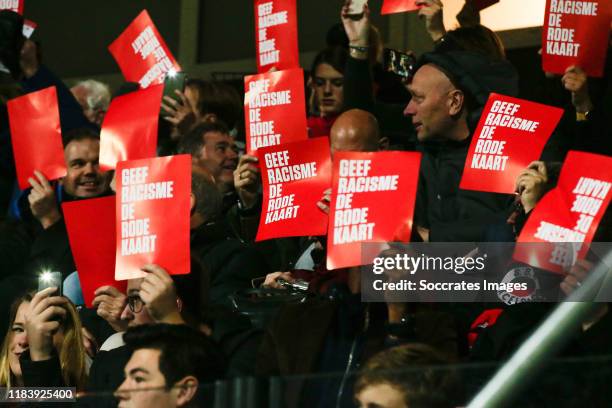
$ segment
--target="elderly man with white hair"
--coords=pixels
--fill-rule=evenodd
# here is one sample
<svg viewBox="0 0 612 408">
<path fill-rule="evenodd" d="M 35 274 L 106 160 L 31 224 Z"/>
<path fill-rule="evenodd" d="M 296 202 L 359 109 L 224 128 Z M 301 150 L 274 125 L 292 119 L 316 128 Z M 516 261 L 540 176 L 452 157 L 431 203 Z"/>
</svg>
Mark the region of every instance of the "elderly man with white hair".
<svg viewBox="0 0 612 408">
<path fill-rule="evenodd" d="M 89 121 L 101 127 L 102 122 L 110 103 L 111 95 L 109 87 L 105 84 L 95 80 L 89 79 L 78 83 L 70 89 L 75 98 L 79 103 L 82 106 L 84 114 Z"/>
</svg>

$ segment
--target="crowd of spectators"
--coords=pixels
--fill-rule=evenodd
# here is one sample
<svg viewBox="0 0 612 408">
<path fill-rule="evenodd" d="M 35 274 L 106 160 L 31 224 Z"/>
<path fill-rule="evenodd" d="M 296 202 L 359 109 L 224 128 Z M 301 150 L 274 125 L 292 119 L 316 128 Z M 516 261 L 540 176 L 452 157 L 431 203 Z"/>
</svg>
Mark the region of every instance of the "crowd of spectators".
<svg viewBox="0 0 612 408">
<path fill-rule="evenodd" d="M 271 377 L 294 378 L 282 395 L 282 406 L 325 407 L 455 407 L 464 405 L 484 383 L 482 378 L 461 378 L 451 369 L 456 363 L 503 362 L 552 309 L 551 303 L 496 304 L 362 303 L 359 267 L 326 270 L 326 236 L 300 237 L 254 242 L 262 206 L 261 176 L 257 157 L 243 153 L 244 118 L 240 93 L 228 84 L 191 77 L 177 99 L 163 98 L 158 155 L 189 154 L 192 158 L 190 234 L 191 274 L 171 275 L 159 265 L 141 265 L 146 277 L 128 281 L 126 294 L 111 286 L 97 288 L 92 308 L 85 308 L 61 206 L 65 202 L 113 195 L 113 173 L 100 171 L 100 127 L 112 98 L 138 88 L 126 83 L 113 97 L 108 86 L 95 80 L 82 81 L 69 88 L 43 64 L 39 44 L 20 36 L 22 20 L 14 13 L 3 11 L 0 15 L 0 327 L 6 331 L 0 352 L 0 387 L 76 387 L 84 406 L 161 407 L 212 406 L 214 399 L 204 386 L 226 378 L 257 377 L 262 388 Z M 368 4 L 360 15 L 348 14 L 348 1 L 309 70 L 307 97 L 309 137 L 329 136 L 331 153 L 344 151 L 371 152 L 389 150 L 420 151 L 422 156 L 412 238 L 415 242 L 514 242 L 541 197 L 555 185 L 561 164 L 570 149 L 612 155 L 612 58 L 608 55 L 604 78 L 590 79 L 579 66 L 569 67 L 564 76 L 547 75 L 545 80 L 555 92 L 541 95 L 541 102 L 564 108 L 564 115 L 540 158 L 518 176 L 515 196 L 459 189 L 459 185 L 472 136 L 490 92 L 520 97 L 518 72 L 507 58 L 501 38 L 481 23 L 469 0 L 459 16 L 460 27 L 447 31 L 442 21 L 442 0 L 418 0 L 420 17 L 436 46 L 420 57 L 410 79 L 397 77 L 382 69 L 382 36 L 371 23 Z M 29 179 L 31 189 L 17 190 L 6 103 L 11 98 L 55 85 L 58 95 L 67 175 L 55 183 L 39 172 Z M 609 355 L 612 350 L 612 317 L 603 303 L 575 335 L 575 343 L 562 352 L 566 357 Z M 540 274 L 542 290 L 557 291 L 560 299 L 577 289 L 594 264 L 583 259 L 564 275 Z M 64 287 L 36 291 L 38 274 L 43 269 L 61 272 Z M 596 233 L 595 241 L 611 241 L 609 210 Z M 308 281 L 308 292 L 287 291 L 286 282 Z M 327 191 L 315 205 L 329 214 L 331 191 Z M 307 377 L 316 374 L 334 374 L 327 377 Z"/>
</svg>

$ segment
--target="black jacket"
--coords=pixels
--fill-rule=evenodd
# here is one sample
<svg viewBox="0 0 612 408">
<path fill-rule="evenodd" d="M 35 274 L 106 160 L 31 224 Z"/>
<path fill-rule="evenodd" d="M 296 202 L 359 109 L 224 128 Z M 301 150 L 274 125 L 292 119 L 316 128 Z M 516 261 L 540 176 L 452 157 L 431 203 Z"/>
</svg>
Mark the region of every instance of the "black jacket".
<svg viewBox="0 0 612 408">
<path fill-rule="evenodd" d="M 462 141 L 422 142 L 420 148 L 423 153 L 415 214 L 415 224 L 430 229 L 430 242 L 466 242 L 482 240 L 486 228 L 490 223 L 503 221 L 508 215 L 511 199 L 509 195 L 462 190 L 459 186 L 471 140 L 471 136 Z M 474 132 L 491 91 L 514 97 L 518 94 L 518 76 L 513 66 L 507 62 L 492 60 L 483 55 L 464 51 L 427 53 L 422 57 L 419 64 L 433 64 L 446 74 L 454 85 L 466 93 L 467 123 L 470 133 Z"/>
<path fill-rule="evenodd" d="M 87 393 L 91 393 L 80 402 L 80 406 L 95 407 L 117 407 L 117 401 L 113 396 L 113 392 L 119 387 L 124 380 L 124 368 L 131 356 L 132 350 L 125 345 L 109 351 L 100 351 L 95 357 L 91 367 L 87 387 Z"/>
<path fill-rule="evenodd" d="M 482 240 L 487 226 L 493 223 L 503 223 L 508 215 L 508 211 L 511 200 L 508 195 L 473 191 L 460 189 L 459 185 L 464 167 L 471 138 L 461 142 L 455 142 L 433 143 L 424 145 L 421 164 L 415 216 L 415 225 L 430 229 L 430 242 L 469 242 Z"/>
<path fill-rule="evenodd" d="M 53 388 L 58 387 L 74 387 L 74 384 L 70 385 L 65 383 L 63 379 L 59 357 L 55 353 L 50 359 L 42 361 L 32 361 L 28 352 L 24 352 L 20 358 L 20 364 L 23 378 L 24 386 L 29 387 Z M 68 402 L 57 402 L 51 403 L 37 402 L 35 406 L 44 407 L 67 407 L 74 406 L 74 403 Z M 22 406 L 32 406 L 32 404 L 27 403 Z"/>
<path fill-rule="evenodd" d="M 229 296 L 238 290 L 250 288 L 252 279 L 263 276 L 267 273 L 264 260 L 255 249 L 236 239 L 230 237 L 227 226 L 221 220 L 203 225 L 191 231 L 191 255 L 198 260 L 209 278 L 203 280 L 210 282 L 209 297 L 209 304 L 214 305 L 231 306 Z"/>
<path fill-rule="evenodd" d="M 59 359 L 57 355 L 55 355 L 50 359 L 42 361 L 31 361 L 29 353 L 24 353 L 20 358 L 20 363 L 25 387 L 62 387 L 66 386 L 63 381 L 62 376 Z"/>
</svg>

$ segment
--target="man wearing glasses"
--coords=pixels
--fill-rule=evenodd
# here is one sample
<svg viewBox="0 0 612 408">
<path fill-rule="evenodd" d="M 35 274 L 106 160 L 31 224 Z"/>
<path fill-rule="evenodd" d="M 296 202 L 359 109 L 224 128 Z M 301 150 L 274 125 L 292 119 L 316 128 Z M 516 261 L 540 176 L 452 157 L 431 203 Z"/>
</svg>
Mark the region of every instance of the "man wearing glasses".
<svg viewBox="0 0 612 408">
<path fill-rule="evenodd" d="M 103 397 L 97 396 L 91 401 L 87 401 L 89 406 L 102 407 L 116 406 L 116 400 L 111 393 L 124 381 L 123 374 L 125 364 L 129 360 L 133 350 L 123 342 L 123 334 L 128 328 L 156 323 L 175 324 L 187 324 L 193 321 L 193 315 L 197 313 L 199 302 L 197 295 L 200 285 L 198 279 L 201 271 L 193 265 L 191 274 L 171 277 L 164 269 L 156 265 L 146 265 L 141 269 L 148 274 L 143 278 L 128 280 L 127 289 L 127 296 L 110 286 L 100 287 L 95 293 L 94 305 L 98 310 L 98 314 L 106 320 L 117 332 L 104 342 L 90 369 L 90 376 L 87 388 L 89 392 L 107 392 Z"/>
<path fill-rule="evenodd" d="M 173 280 L 164 269 L 156 265 L 147 265 L 142 268 L 145 272 L 149 272 L 145 278 L 128 280 L 127 293 L 127 303 L 120 317 L 122 321 L 127 322 L 128 327 L 152 323 L 186 324 L 181 315 L 182 302 L 177 296 Z"/>
</svg>

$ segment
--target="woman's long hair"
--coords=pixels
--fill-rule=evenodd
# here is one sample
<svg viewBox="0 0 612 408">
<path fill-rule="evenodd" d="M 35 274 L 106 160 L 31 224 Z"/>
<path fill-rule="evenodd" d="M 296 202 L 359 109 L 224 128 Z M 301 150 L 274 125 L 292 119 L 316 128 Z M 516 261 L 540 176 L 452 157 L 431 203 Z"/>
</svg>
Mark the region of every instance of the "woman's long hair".
<svg viewBox="0 0 612 408">
<path fill-rule="evenodd" d="M 12 327 L 16 318 L 17 311 L 24 298 L 20 298 L 11 305 L 9 319 L 9 325 L 0 350 L 0 387 L 4 387 L 9 388 L 14 385 L 16 380 L 11 371 L 9 360 L 10 344 L 13 336 Z"/>
<path fill-rule="evenodd" d="M 83 344 L 82 327 L 79 315 L 75 307 L 71 302 L 67 302 L 63 307 L 67 312 L 65 317 L 62 322 L 63 340 L 58 352 L 63 382 L 67 386 L 73 386 L 80 390 L 85 389 L 87 378 L 87 373 L 86 352 Z M 11 329 L 14 323 L 19 306 L 24 302 L 31 302 L 32 298 L 32 294 L 27 294 L 17 299 L 12 305 L 10 312 L 9 326 L 0 353 L 0 387 L 10 387 L 15 383 L 15 378 L 10 369 L 9 361 L 10 343 L 13 335 Z"/>
</svg>

